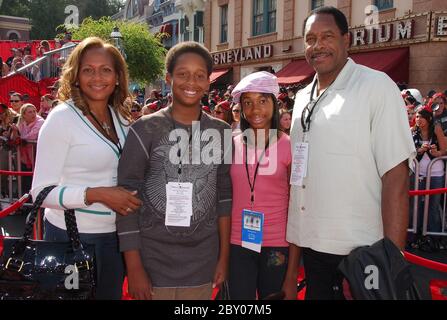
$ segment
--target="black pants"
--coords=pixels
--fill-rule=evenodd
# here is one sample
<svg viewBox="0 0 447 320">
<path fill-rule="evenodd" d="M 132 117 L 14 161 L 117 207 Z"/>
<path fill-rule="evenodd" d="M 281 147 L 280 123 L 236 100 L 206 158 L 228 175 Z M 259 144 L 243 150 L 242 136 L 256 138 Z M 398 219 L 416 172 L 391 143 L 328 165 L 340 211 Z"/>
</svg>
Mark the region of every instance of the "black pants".
<svg viewBox="0 0 447 320">
<path fill-rule="evenodd" d="M 303 258 L 306 280 L 306 300 L 344 300 L 342 283 L 343 281 L 343 276 L 337 268 L 340 263 L 346 256 L 336 255 L 318 252 L 308 248 L 303 248 Z"/>
<path fill-rule="evenodd" d="M 272 294 L 280 292 L 287 271 L 288 259 L 288 247 L 263 247 L 260 253 L 255 252 L 237 245 L 231 245 L 230 254 L 230 261 L 229 284 L 230 298 L 233 300 L 256 300 L 256 293 L 261 300 Z"/>
</svg>

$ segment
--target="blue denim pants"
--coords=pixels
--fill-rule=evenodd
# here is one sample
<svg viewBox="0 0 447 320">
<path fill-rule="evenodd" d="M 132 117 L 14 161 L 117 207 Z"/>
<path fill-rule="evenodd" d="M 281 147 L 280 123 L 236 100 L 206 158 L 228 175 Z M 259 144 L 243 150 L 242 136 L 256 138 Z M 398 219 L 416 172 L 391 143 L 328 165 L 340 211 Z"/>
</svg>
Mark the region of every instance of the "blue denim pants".
<svg viewBox="0 0 447 320">
<path fill-rule="evenodd" d="M 101 300 L 121 300 L 122 296 L 122 288 L 124 277 L 124 265 L 122 255 L 119 251 L 117 234 L 114 232 L 112 233 L 88 234 L 80 233 L 80 238 L 83 243 L 95 245 L 96 262 L 97 270 L 97 278 L 96 299 Z M 62 242 L 69 241 L 66 230 L 61 229 L 53 225 L 45 219 L 44 227 L 45 225 L 44 240 L 49 241 L 55 241 Z"/>
<path fill-rule="evenodd" d="M 443 194 L 439 194 L 435 195 L 431 195 L 429 199 L 428 220 L 427 231 L 432 232 L 441 232 L 442 226 L 440 205 Z M 418 201 L 418 233 L 422 233 L 425 196 L 419 196 Z M 430 189 L 438 189 L 444 187 L 444 176 L 438 177 L 431 177 L 430 185 Z M 426 178 L 419 178 L 419 190 L 426 190 Z M 413 215 L 412 206 L 410 206 L 410 222 Z M 414 182 L 411 183 L 414 185 Z"/>
</svg>

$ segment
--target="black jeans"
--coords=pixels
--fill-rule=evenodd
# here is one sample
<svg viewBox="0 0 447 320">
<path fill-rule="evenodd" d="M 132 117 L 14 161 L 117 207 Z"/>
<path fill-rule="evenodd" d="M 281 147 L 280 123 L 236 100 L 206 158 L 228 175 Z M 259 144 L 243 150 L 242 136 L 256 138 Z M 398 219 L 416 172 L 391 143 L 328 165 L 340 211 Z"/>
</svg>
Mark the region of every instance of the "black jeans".
<svg viewBox="0 0 447 320">
<path fill-rule="evenodd" d="M 235 245 L 231 245 L 230 254 L 229 283 L 230 299 L 235 300 L 256 300 L 256 293 L 261 300 L 272 294 L 277 293 L 281 290 L 287 269 L 289 247 L 263 247 L 260 253 Z"/>
<path fill-rule="evenodd" d="M 330 254 L 318 252 L 308 248 L 303 248 L 303 259 L 305 271 L 306 283 L 306 293 L 305 300 L 344 300 L 343 289 L 343 274 L 338 270 L 338 266 L 340 263 L 346 256 Z"/>
</svg>

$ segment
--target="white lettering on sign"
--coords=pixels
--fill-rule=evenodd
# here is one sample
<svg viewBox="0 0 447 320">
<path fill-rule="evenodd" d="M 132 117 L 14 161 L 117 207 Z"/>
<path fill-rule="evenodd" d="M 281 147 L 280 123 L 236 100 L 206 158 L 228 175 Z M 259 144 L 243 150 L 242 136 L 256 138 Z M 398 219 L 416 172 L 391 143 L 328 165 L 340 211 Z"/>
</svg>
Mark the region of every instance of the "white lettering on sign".
<svg viewBox="0 0 447 320">
<path fill-rule="evenodd" d="M 414 36 L 414 20 L 408 20 L 404 21 L 400 21 L 391 23 L 381 24 L 376 27 L 371 26 L 371 25 L 361 28 L 354 29 L 350 31 L 351 37 L 351 43 L 352 47 L 356 47 L 360 46 L 377 44 L 408 39 L 412 39 Z M 445 27 L 447 30 L 447 19 L 445 20 L 446 25 Z"/>
<path fill-rule="evenodd" d="M 438 18 L 437 28 L 436 35 L 439 36 L 447 36 L 447 16 L 441 16 L 439 17 Z"/>
<path fill-rule="evenodd" d="M 229 64 L 236 63 L 253 60 L 258 60 L 272 57 L 273 53 L 273 45 L 258 45 L 260 46 L 244 48 L 239 48 L 227 51 L 217 53 L 213 54 L 213 58 L 214 64 L 218 65 L 223 64 Z"/>
<path fill-rule="evenodd" d="M 414 25 L 414 20 L 409 20 L 405 22 L 399 22 L 397 25 L 396 39 L 394 40 L 411 39 L 413 35 Z"/>
</svg>

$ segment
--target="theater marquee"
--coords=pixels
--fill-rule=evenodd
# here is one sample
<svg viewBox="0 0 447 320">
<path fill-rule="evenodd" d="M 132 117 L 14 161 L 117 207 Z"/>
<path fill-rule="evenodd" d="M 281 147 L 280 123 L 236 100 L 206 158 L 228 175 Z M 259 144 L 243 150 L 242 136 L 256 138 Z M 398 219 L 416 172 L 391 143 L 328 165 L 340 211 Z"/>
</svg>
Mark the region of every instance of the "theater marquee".
<svg viewBox="0 0 447 320">
<path fill-rule="evenodd" d="M 401 18 L 385 21 L 375 26 L 357 26 L 350 29 L 351 46 L 351 50 L 406 45 L 414 43 L 433 41 L 447 41 L 447 12 L 429 12 L 421 14 L 412 15 Z"/>
<path fill-rule="evenodd" d="M 240 63 L 246 61 L 254 61 L 272 57 L 273 55 L 273 45 L 268 44 L 266 45 L 260 45 L 252 47 L 237 48 L 235 49 L 225 51 L 212 54 L 214 63 L 214 65 L 223 65 L 227 64 Z"/>
</svg>

